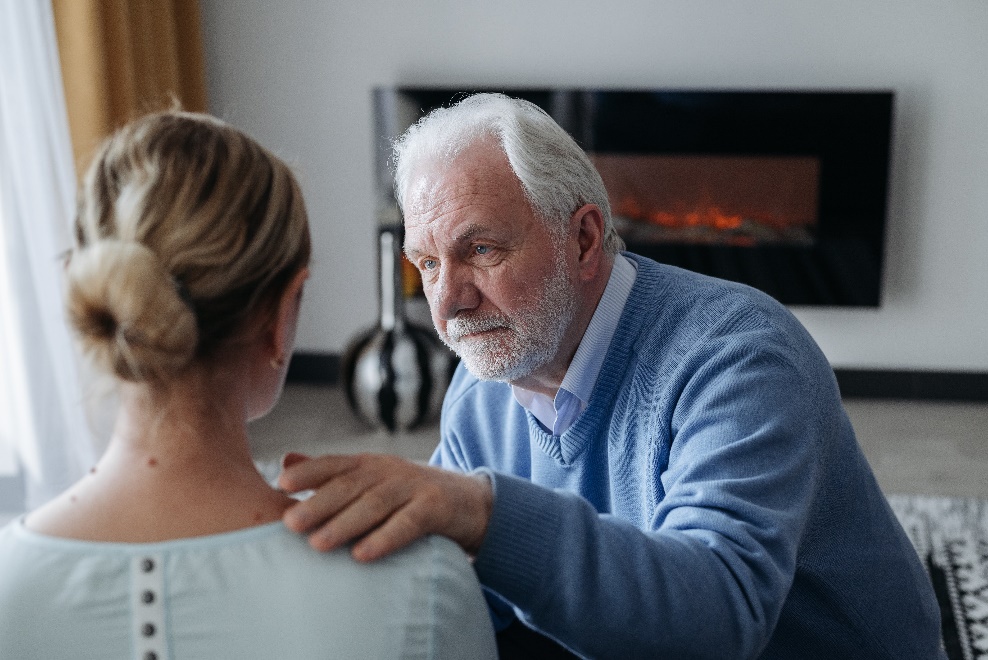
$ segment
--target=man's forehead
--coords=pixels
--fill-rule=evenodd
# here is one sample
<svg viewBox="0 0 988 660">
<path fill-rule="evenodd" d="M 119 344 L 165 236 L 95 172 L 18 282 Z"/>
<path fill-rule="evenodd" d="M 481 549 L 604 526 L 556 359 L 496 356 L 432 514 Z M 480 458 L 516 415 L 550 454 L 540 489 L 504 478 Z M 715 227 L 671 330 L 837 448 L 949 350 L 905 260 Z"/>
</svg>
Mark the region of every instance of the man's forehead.
<svg viewBox="0 0 988 660">
<path fill-rule="evenodd" d="M 492 212 L 521 203 L 527 204 L 519 182 L 505 160 L 502 167 L 496 167 L 497 162 L 483 161 L 458 161 L 449 164 L 429 165 L 416 171 L 409 181 L 404 204 L 406 228 L 466 212 Z"/>
<path fill-rule="evenodd" d="M 437 197 L 446 198 L 473 195 L 496 194 L 502 191 L 511 180 L 519 185 L 505 155 L 495 148 L 476 147 L 464 152 L 450 162 L 440 161 L 421 162 L 411 175 L 406 193 L 406 204 L 411 205 L 422 205 Z"/>
</svg>

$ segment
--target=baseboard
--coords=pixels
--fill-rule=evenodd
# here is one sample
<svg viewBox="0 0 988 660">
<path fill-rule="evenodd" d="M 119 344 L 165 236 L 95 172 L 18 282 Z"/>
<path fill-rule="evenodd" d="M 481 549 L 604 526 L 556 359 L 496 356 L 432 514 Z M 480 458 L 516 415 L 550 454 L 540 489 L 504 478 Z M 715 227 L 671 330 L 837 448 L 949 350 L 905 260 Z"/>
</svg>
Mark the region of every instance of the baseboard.
<svg viewBox="0 0 988 660">
<path fill-rule="evenodd" d="M 866 370 L 837 368 L 835 373 L 842 395 L 846 398 L 858 398 L 988 402 L 988 373 L 978 372 L 919 371 L 897 370 Z"/>
<path fill-rule="evenodd" d="M 873 370 L 837 368 L 835 372 L 843 397 L 851 398 L 926 400 L 988 402 L 988 373 L 970 372 L 948 372 L 893 370 Z M 288 382 L 336 386 L 341 382 L 340 374 L 341 356 L 329 353 L 300 352 L 293 355 L 289 367 Z"/>
<path fill-rule="evenodd" d="M 287 382 L 296 383 L 326 385 L 338 385 L 341 380 L 340 376 L 341 356 L 335 354 L 325 353 L 297 352 L 292 355 L 287 374 Z"/>
</svg>

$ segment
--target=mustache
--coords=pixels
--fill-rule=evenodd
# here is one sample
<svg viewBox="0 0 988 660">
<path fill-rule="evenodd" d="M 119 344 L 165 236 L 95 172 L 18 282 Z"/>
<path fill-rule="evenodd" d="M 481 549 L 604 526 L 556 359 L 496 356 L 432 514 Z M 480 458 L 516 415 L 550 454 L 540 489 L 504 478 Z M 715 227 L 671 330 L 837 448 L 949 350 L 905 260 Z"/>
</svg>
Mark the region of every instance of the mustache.
<svg viewBox="0 0 988 660">
<path fill-rule="evenodd" d="M 470 334 L 502 328 L 512 329 L 513 325 L 507 317 L 495 314 L 487 314 L 485 315 L 457 318 L 447 321 L 445 329 L 447 335 L 451 341 L 457 341 Z"/>
</svg>

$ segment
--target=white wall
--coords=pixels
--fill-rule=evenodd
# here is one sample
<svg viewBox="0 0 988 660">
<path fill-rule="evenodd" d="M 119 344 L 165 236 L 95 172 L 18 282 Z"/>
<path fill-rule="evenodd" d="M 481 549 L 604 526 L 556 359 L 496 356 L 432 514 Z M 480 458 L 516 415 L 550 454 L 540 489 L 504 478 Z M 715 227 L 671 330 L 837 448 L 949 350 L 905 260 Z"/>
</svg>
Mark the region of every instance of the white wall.
<svg viewBox="0 0 988 660">
<path fill-rule="evenodd" d="M 988 3 L 984 0 L 584 0 L 419 0 L 410 3 L 375 0 L 202 0 L 211 110 L 251 133 L 297 167 L 309 205 L 315 244 L 315 262 L 299 335 L 300 351 L 340 352 L 354 333 L 373 322 L 376 312 L 370 89 L 376 86 L 403 84 L 660 88 L 892 89 L 897 93 L 884 304 L 875 310 L 795 309 L 836 367 L 988 371 L 988 75 Z"/>
</svg>

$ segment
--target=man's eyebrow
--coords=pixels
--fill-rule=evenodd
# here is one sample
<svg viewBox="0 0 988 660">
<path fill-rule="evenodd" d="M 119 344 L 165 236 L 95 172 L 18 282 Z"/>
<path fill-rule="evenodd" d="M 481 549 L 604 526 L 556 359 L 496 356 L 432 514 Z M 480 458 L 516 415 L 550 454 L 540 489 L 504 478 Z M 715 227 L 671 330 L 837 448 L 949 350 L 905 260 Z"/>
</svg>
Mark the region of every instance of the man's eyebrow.
<svg viewBox="0 0 988 660">
<path fill-rule="evenodd" d="M 453 236 L 453 241 L 461 243 L 474 239 L 476 236 L 485 234 L 490 235 L 492 232 L 492 228 L 488 226 L 477 224 L 470 224 L 457 234 L 458 235 Z"/>
<path fill-rule="evenodd" d="M 491 227 L 480 224 L 469 224 L 452 237 L 452 242 L 459 244 L 471 241 L 479 235 L 486 235 L 490 236 L 493 232 Z M 403 249 L 406 256 L 411 259 L 426 253 L 406 244 Z"/>
</svg>

